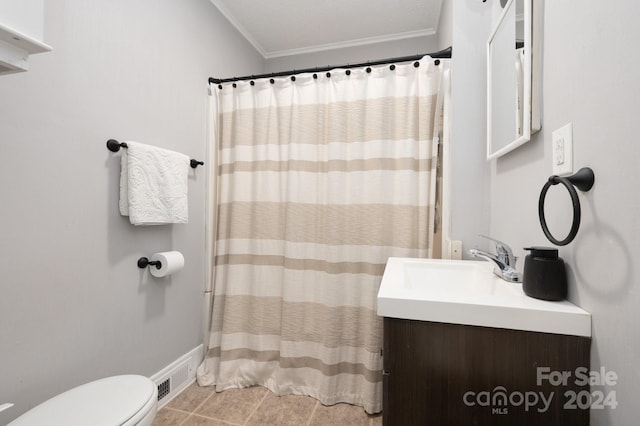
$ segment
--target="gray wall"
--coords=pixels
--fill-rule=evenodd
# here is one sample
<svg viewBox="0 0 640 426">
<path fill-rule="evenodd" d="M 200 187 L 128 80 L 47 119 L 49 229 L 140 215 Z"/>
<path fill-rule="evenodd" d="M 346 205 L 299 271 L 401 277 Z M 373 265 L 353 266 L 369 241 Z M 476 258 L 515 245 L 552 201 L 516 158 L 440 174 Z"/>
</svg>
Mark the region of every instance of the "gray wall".
<svg viewBox="0 0 640 426">
<path fill-rule="evenodd" d="M 635 181 L 640 155 L 640 146 L 637 142 L 638 102 L 640 91 L 637 69 L 640 65 L 640 53 L 636 47 L 640 32 L 636 22 L 640 12 L 640 6 L 636 1 L 602 2 L 591 0 L 578 3 L 566 0 L 536 1 L 535 5 L 544 5 L 542 100 L 542 130 L 528 144 L 497 160 L 487 163 L 481 174 L 488 174 L 490 207 L 489 224 L 491 234 L 512 244 L 519 256 L 525 256 L 522 248 L 531 245 L 551 245 L 542 234 L 537 215 L 538 195 L 547 178 L 552 174 L 551 157 L 551 132 L 569 122 L 573 123 L 575 168 L 590 166 L 596 173 L 596 183 L 591 192 L 580 195 L 582 207 L 582 225 L 576 241 L 559 250 L 569 268 L 570 300 L 591 313 L 593 323 L 592 370 L 604 369 L 616 372 L 619 378 L 617 385 L 612 387 L 592 386 L 593 391 L 616 391 L 619 404 L 616 409 L 592 410 L 592 425 L 637 425 L 640 412 L 636 397 L 640 394 L 640 331 L 637 312 L 640 305 L 639 276 L 637 255 L 640 251 L 640 195 Z M 483 12 L 476 10 L 475 2 L 461 2 L 454 9 L 454 45 L 460 54 L 459 32 L 476 34 L 475 48 L 483 51 L 486 38 L 480 33 L 490 30 Z M 553 230 L 561 237 L 568 232 L 571 211 L 568 195 L 559 187 L 549 191 L 547 217 Z M 471 79 L 470 73 L 484 73 L 484 56 L 467 65 L 463 70 L 454 62 L 454 87 L 460 82 L 461 74 Z M 455 132 L 476 133 L 476 143 L 484 148 L 484 126 L 476 122 L 471 129 L 462 129 L 459 115 L 454 120 Z M 485 115 L 484 96 L 481 102 L 473 96 L 469 100 L 473 105 L 466 114 Z M 464 21 L 475 22 L 475 28 L 461 28 Z M 454 134 L 454 144 L 466 142 Z"/>
<path fill-rule="evenodd" d="M 478 1 L 453 1 L 453 22 L 452 37 L 453 41 L 451 101 L 452 106 L 451 159 L 452 163 L 451 182 L 451 237 L 455 240 L 461 240 L 463 244 L 463 257 L 467 257 L 468 249 L 476 247 L 486 248 L 487 244 L 478 235 L 489 235 L 490 194 L 488 165 L 486 161 L 486 44 L 491 24 L 491 7 L 486 3 Z"/>
<path fill-rule="evenodd" d="M 30 57 L 31 71 L 0 77 L 0 293 L 0 402 L 14 402 L 17 406 L 0 414 L 0 425 L 54 394 L 89 380 L 122 373 L 153 374 L 202 342 L 201 318 L 204 282 L 204 194 L 206 169 L 198 168 L 189 178 L 190 224 L 134 228 L 118 212 L 119 158 L 105 149 L 106 139 L 135 140 L 187 153 L 191 158 L 204 159 L 206 138 L 207 78 L 212 75 L 225 76 L 263 72 L 264 61 L 207 0 L 118 0 L 102 1 L 68 0 L 46 4 L 45 40 L 55 51 Z M 186 267 L 169 279 L 155 279 L 136 267 L 137 257 L 171 249 L 183 251 Z"/>
<path fill-rule="evenodd" d="M 443 0 L 440 13 L 440 17 L 437 31 L 438 49 L 442 49 L 453 46 L 453 0 Z"/>
</svg>

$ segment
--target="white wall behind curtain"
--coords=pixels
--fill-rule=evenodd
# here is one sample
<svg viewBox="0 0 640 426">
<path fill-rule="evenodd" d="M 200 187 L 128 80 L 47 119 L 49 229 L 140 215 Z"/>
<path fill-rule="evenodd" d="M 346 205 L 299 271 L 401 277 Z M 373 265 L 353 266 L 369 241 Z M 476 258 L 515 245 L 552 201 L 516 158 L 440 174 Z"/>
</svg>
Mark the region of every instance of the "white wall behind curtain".
<svg viewBox="0 0 640 426">
<path fill-rule="evenodd" d="M 330 79 L 325 73 L 297 75 L 294 82 L 288 77 L 258 80 L 213 88 L 218 98 L 218 185 L 213 302 L 208 356 L 197 371 L 200 385 L 215 385 L 218 390 L 263 384 L 277 394 L 303 394 L 316 397 L 324 404 L 346 402 L 363 406 L 368 413 L 381 411 L 381 320 L 376 314 L 376 295 L 388 256 L 430 257 L 433 231 L 436 146 L 433 142 L 437 97 L 443 67 L 427 57 L 415 64 L 398 64 L 393 71 L 388 65 L 354 70 L 332 70 Z"/>
</svg>

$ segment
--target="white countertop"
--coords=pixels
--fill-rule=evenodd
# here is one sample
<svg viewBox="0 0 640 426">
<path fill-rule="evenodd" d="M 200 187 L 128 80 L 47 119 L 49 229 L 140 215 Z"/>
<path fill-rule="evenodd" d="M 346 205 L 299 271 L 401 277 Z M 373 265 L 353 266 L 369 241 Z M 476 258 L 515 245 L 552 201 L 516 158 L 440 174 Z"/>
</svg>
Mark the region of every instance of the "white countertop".
<svg viewBox="0 0 640 426">
<path fill-rule="evenodd" d="M 552 302 L 535 299 L 524 294 L 521 284 L 506 282 L 493 274 L 493 265 L 485 261 L 460 261 L 433 259 L 401 258 L 389 258 L 378 294 L 377 314 L 381 316 L 408 319 L 550 333 L 591 337 L 591 315 L 579 307 L 567 301 Z"/>
</svg>

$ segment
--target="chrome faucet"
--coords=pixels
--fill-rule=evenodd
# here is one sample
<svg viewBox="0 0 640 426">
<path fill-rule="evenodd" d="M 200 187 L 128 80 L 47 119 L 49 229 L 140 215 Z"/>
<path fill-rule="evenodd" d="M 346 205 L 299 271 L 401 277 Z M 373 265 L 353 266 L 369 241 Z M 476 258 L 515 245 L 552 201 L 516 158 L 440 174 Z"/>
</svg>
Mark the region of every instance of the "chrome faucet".
<svg viewBox="0 0 640 426">
<path fill-rule="evenodd" d="M 496 246 L 496 254 L 488 253 L 484 251 L 476 249 L 469 249 L 469 255 L 482 258 L 495 263 L 494 273 L 499 277 L 509 282 L 521 282 L 521 274 L 516 271 L 515 266 L 517 258 L 514 256 L 513 252 L 509 246 L 503 242 L 480 234 L 480 236 L 494 242 Z"/>
</svg>

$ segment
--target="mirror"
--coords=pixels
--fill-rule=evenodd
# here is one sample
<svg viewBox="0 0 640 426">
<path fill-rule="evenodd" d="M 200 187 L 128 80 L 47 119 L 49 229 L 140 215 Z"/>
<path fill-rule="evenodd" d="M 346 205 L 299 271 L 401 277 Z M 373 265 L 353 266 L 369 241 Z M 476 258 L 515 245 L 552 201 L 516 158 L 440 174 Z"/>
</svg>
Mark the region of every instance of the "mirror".
<svg viewBox="0 0 640 426">
<path fill-rule="evenodd" d="M 487 160 L 496 158 L 507 153 L 529 141 L 532 134 L 540 129 L 538 107 L 537 85 L 538 47 L 533 36 L 540 35 L 534 29 L 533 4 L 532 0 L 501 0 L 499 6 L 503 8 L 487 42 Z"/>
</svg>

